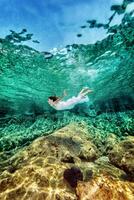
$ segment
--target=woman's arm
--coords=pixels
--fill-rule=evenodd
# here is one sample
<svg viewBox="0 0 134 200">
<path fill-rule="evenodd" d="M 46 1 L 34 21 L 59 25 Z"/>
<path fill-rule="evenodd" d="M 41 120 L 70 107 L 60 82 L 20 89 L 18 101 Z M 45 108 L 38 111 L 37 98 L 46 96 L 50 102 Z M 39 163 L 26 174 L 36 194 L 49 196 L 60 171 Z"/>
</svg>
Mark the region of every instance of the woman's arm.
<svg viewBox="0 0 134 200">
<path fill-rule="evenodd" d="M 65 89 L 63 92 L 63 95 L 59 98 L 61 99 L 65 97 L 66 95 L 67 97 L 67 93 Z"/>
</svg>

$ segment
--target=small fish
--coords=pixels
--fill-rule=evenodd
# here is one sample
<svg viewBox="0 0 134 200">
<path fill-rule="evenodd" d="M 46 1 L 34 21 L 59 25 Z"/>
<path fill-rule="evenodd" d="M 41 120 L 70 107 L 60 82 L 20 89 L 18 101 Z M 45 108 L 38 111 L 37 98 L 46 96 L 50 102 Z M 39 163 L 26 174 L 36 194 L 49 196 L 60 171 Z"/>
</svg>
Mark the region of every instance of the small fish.
<svg viewBox="0 0 134 200">
<path fill-rule="evenodd" d="M 41 43 L 37 40 L 32 40 L 33 43 Z"/>
<path fill-rule="evenodd" d="M 88 27 L 84 25 L 82 26 L 81 27 L 81 28 L 85 28 Z"/>
<path fill-rule="evenodd" d="M 77 34 L 77 37 L 81 37 L 83 35 L 81 34 Z"/>
</svg>

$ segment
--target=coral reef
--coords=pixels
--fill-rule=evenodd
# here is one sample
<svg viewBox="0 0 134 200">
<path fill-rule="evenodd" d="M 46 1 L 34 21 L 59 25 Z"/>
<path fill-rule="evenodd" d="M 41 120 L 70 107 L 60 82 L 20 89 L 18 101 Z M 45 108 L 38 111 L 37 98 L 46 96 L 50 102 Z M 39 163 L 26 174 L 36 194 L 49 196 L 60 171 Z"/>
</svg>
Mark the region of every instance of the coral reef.
<svg viewBox="0 0 134 200">
<path fill-rule="evenodd" d="M 122 170 L 111 164 L 107 156 L 102 156 L 97 147 L 93 144 L 87 127 L 85 123 L 73 123 L 57 131 L 50 135 L 41 137 L 32 142 L 29 146 L 25 147 L 19 151 L 7 161 L 7 165 L 1 170 L 0 179 L 0 200 L 4 199 L 9 200 L 13 199 L 16 200 L 37 200 L 45 199 L 48 200 L 65 200 L 90 199 L 101 200 L 102 196 L 106 199 L 121 199 L 121 194 L 123 200 L 131 200 L 134 187 L 134 183 L 127 180 L 127 174 Z"/>
</svg>

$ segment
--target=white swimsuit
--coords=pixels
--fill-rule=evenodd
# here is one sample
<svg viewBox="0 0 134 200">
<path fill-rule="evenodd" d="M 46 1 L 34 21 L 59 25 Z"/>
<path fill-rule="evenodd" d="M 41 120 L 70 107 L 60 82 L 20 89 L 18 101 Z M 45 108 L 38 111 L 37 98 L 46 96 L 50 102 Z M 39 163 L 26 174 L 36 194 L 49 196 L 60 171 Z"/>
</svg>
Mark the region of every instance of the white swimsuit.
<svg viewBox="0 0 134 200">
<path fill-rule="evenodd" d="M 79 95 L 76 97 L 74 96 L 66 101 L 60 101 L 54 106 L 52 107 L 55 108 L 57 110 L 65 110 L 74 108 L 77 104 L 79 104 L 84 103 L 89 101 L 89 100 L 88 96 L 84 96 L 84 97 L 80 95 Z"/>
</svg>

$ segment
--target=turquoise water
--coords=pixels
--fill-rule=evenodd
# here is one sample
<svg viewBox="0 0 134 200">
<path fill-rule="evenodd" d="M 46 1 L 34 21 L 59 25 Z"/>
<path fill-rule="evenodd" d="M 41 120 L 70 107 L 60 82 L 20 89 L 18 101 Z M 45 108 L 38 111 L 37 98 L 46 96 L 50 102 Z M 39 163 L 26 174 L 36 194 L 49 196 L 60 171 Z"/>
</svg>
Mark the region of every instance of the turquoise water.
<svg viewBox="0 0 134 200">
<path fill-rule="evenodd" d="M 25 28 L 21 27 L 22 31 L 14 30 L 10 30 L 5 37 L 0 37 L 0 200 L 34 200 L 79 200 L 89 199 L 98 200 L 133 200 L 134 181 L 134 12 L 133 8 L 134 2 L 130 0 L 125 0 L 120 4 L 111 6 L 112 13 L 110 18 L 104 22 L 94 19 L 88 20 L 83 23 L 75 35 L 79 41 L 65 46 L 61 48 L 53 48 L 51 51 L 39 50 L 30 44 L 30 42 L 36 44 L 41 45 L 38 40 L 34 39 L 34 35 Z M 89 87 L 93 92 L 89 94 L 89 102 L 76 105 L 73 109 L 69 110 L 57 111 L 48 104 L 48 97 L 54 95 L 61 96 L 65 89 L 67 94 L 64 98 L 65 101 L 79 93 L 83 87 Z M 80 43 L 80 39 L 88 32 L 88 28 L 91 31 L 97 30 L 100 35 L 102 30 L 107 33 L 105 38 L 90 44 Z M 112 24 L 116 16 L 121 17 L 121 23 Z M 36 13 L 31 4 L 30 13 Z M 41 1 L 37 8 L 41 10 Z M 50 43 L 54 43 L 53 38 Z M 27 41 L 30 45 L 25 45 Z"/>
<path fill-rule="evenodd" d="M 134 81 L 133 76 L 134 70 L 133 66 L 134 62 L 133 40 L 134 30 L 134 22 L 133 11 L 124 14 L 121 24 L 119 25 L 110 26 L 112 17 L 107 24 L 102 24 L 100 27 L 104 27 L 109 34 L 106 38 L 93 44 L 76 44 L 68 45 L 62 49 L 51 52 L 41 52 L 22 44 L 23 41 L 32 39 L 32 34 L 29 34 L 25 28 L 20 32 L 10 31 L 10 34 L 5 37 L 0 39 L 0 151 L 8 151 L 11 153 L 24 146 L 28 145 L 36 138 L 43 135 L 47 135 L 73 121 L 80 122 L 85 121 L 91 129 L 93 139 L 96 141 L 96 145 L 100 146 L 104 141 L 106 136 L 110 133 L 114 133 L 121 139 L 126 136 L 133 135 L 134 123 L 133 114 L 134 116 Z M 57 111 L 50 107 L 47 102 L 48 97 L 52 95 L 61 95 L 65 88 L 68 95 L 65 100 L 77 94 L 85 86 L 90 88 L 94 91 L 89 95 L 90 102 L 86 104 L 80 105 L 69 111 Z M 119 12 L 120 8 L 112 7 L 116 14 L 124 13 L 125 9 Z M 99 27 L 98 23 L 91 21 L 89 26 Z M 99 133 L 99 143 L 95 140 L 97 130 Z M 131 2 L 127 1 L 126 5 Z M 38 43 L 38 41 L 33 42 Z"/>
<path fill-rule="evenodd" d="M 21 41 L 32 39 L 32 34 L 27 34 L 27 30 L 25 29 L 18 33 L 14 31 L 4 39 L 0 39 L 0 113 L 1 126 L 0 141 L 0 145 L 1 151 L 15 149 L 28 144 L 37 137 L 42 135 L 51 133 L 55 130 L 66 125 L 72 121 L 79 121 L 84 120 L 94 127 L 102 131 L 102 136 L 106 132 L 113 132 L 120 136 L 133 135 L 134 89 L 133 72 L 133 65 L 134 61 L 133 54 L 133 46 L 134 24 L 133 11 L 125 14 L 121 24 L 107 28 L 108 32 L 112 33 L 101 41 L 89 45 L 77 44 L 68 45 L 64 48 L 51 53 L 47 52 L 40 52 L 28 46 L 21 44 Z M 56 94 L 60 96 L 65 88 L 68 95 L 65 100 L 77 94 L 86 85 L 94 91 L 89 95 L 90 101 L 86 104 L 76 106 L 73 110 L 67 111 L 56 111 L 48 105 L 47 100 L 49 96 Z"/>
</svg>

